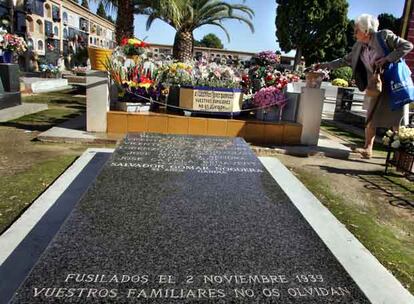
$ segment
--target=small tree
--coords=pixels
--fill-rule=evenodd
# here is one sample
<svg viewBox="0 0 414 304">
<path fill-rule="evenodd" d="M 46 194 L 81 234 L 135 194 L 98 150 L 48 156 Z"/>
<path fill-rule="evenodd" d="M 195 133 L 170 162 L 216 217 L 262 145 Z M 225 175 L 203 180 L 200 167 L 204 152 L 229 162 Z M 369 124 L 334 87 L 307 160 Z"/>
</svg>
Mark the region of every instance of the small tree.
<svg viewBox="0 0 414 304">
<path fill-rule="evenodd" d="M 81 5 L 86 8 L 89 9 L 89 5 L 88 0 L 82 0 L 82 1 Z"/>
<path fill-rule="evenodd" d="M 103 18 L 107 18 L 107 17 L 106 13 L 105 8 L 102 2 L 100 2 L 96 13 L 97 15 Z"/>
<path fill-rule="evenodd" d="M 204 36 L 201 41 L 199 41 L 197 46 L 199 46 L 213 48 L 223 49 L 223 45 L 222 42 L 219 37 L 212 33 L 211 33 Z"/>
</svg>

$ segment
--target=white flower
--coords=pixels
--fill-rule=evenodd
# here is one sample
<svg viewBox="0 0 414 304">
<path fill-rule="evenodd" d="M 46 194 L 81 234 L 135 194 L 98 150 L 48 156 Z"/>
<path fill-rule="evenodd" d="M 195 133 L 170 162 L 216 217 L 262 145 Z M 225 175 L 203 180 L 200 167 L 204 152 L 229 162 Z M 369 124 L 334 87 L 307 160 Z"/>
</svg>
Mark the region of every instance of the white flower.
<svg viewBox="0 0 414 304">
<path fill-rule="evenodd" d="M 390 137 L 393 135 L 393 131 L 392 130 L 388 130 L 386 133 L 387 136 Z"/>
<path fill-rule="evenodd" d="M 391 147 L 396 149 L 400 147 L 400 141 L 398 140 L 396 140 L 392 142 Z"/>
<path fill-rule="evenodd" d="M 382 141 L 384 145 L 388 146 L 390 142 L 390 138 L 386 136 L 384 136 L 382 140 Z"/>
</svg>

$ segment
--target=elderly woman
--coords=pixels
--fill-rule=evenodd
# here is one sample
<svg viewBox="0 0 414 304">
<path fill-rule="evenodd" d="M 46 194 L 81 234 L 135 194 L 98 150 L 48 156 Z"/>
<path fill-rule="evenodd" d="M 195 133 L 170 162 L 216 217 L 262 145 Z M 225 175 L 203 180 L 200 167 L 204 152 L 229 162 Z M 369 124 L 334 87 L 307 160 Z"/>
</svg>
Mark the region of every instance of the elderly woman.
<svg viewBox="0 0 414 304">
<path fill-rule="evenodd" d="M 366 90 L 368 81 L 372 76 L 376 67 L 381 67 L 391 62 L 396 62 L 407 54 L 412 50 L 413 46 L 410 42 L 399 37 L 389 30 L 382 30 L 378 32 L 379 23 L 377 18 L 367 14 L 364 14 L 356 18 L 355 23 L 354 35 L 357 40 L 350 53 L 343 58 L 335 60 L 331 62 L 317 65 L 321 68 L 335 69 L 344 66 L 351 66 L 357 87 L 362 91 Z M 371 98 L 367 113 L 367 118 L 365 132 L 365 146 L 355 150 L 365 158 L 370 158 L 372 155 L 372 151 L 377 127 L 380 127 L 397 129 L 403 116 L 403 108 L 393 111 L 389 104 L 388 95 L 383 84 L 382 93 L 376 98 Z M 389 50 L 389 54 L 385 55 L 383 48 L 381 46 L 379 39 L 382 39 Z"/>
</svg>

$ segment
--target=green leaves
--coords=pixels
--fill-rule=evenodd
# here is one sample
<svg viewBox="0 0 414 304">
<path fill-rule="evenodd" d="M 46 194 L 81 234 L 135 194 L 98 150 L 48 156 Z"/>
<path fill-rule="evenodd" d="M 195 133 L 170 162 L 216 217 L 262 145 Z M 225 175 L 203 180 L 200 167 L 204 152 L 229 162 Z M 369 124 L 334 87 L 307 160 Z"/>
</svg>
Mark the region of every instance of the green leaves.
<svg viewBox="0 0 414 304">
<path fill-rule="evenodd" d="M 135 14 L 141 14 L 148 15 L 147 25 L 147 29 L 150 28 L 154 20 L 159 19 L 174 27 L 178 33 L 182 33 L 186 32 L 191 33 L 196 29 L 204 25 L 213 25 L 218 27 L 223 30 L 230 41 L 230 36 L 223 24 L 224 20 L 237 20 L 245 24 L 250 28 L 253 33 L 254 27 L 251 21 L 254 15 L 254 10 L 243 4 L 232 4 L 227 1 L 213 0 L 134 0 Z M 175 44 L 174 49 L 180 53 L 182 49 L 186 52 L 192 51 L 192 45 L 187 46 L 187 41 L 182 41 L 178 35 L 175 39 Z M 188 57 L 192 57 L 192 54 L 187 54 L 184 56 L 174 53 L 175 58 L 182 61 Z"/>
<path fill-rule="evenodd" d="M 294 49 L 300 49 L 308 64 L 317 60 L 322 61 L 328 52 L 329 49 L 340 41 L 346 30 L 347 22 L 346 18 L 347 14 L 348 5 L 346 0 L 291 0 L 287 1 L 279 0 L 275 0 L 278 5 L 276 13 L 276 36 L 280 46 L 283 51 L 288 52 Z"/>
</svg>

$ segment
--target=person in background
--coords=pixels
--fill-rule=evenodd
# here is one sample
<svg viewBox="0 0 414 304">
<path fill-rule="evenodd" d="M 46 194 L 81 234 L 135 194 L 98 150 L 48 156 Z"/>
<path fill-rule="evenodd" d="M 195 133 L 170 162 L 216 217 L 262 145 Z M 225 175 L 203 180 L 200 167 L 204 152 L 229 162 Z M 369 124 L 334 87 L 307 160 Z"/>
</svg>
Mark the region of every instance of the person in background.
<svg viewBox="0 0 414 304">
<path fill-rule="evenodd" d="M 356 18 L 354 32 L 356 42 L 353 46 L 351 52 L 344 57 L 327 63 L 317 64 L 313 67 L 321 68 L 335 69 L 344 66 L 351 66 L 357 87 L 361 91 L 365 91 L 376 67 L 382 67 L 388 63 L 396 62 L 410 52 L 413 48 L 412 43 L 399 37 L 389 30 L 384 30 L 378 31 L 379 22 L 377 18 L 368 14 L 363 14 Z M 367 117 L 365 131 L 365 143 L 364 147 L 355 149 L 364 158 L 368 159 L 372 157 L 372 151 L 377 127 L 390 128 L 397 130 L 403 115 L 403 108 L 392 111 L 389 103 L 389 99 L 383 82 L 382 91 L 378 97 L 370 99 L 367 111 Z M 381 46 L 379 39 L 382 39 L 389 50 L 389 54 L 385 56 L 384 50 Z"/>
<path fill-rule="evenodd" d="M 65 62 L 64 57 L 62 52 L 61 51 L 58 59 L 57 62 L 57 67 L 58 67 L 60 71 L 62 71 L 66 70 Z"/>
</svg>

